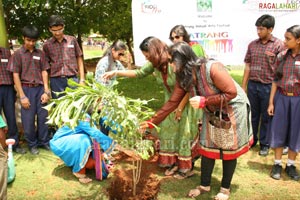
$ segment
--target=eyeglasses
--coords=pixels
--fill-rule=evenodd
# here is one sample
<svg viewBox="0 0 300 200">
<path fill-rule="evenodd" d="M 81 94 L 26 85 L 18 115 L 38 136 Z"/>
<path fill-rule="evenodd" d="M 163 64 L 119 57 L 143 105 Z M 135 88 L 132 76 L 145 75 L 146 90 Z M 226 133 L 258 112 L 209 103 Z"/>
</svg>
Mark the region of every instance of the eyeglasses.
<svg viewBox="0 0 300 200">
<path fill-rule="evenodd" d="M 53 33 L 62 33 L 64 30 L 64 26 L 63 28 L 56 30 L 54 30 L 50 29 L 50 32 Z"/>
<path fill-rule="evenodd" d="M 182 36 L 178 36 L 178 35 L 174 37 L 170 37 L 170 40 L 173 41 L 175 39 L 179 40 L 178 39 Z"/>
<path fill-rule="evenodd" d="M 126 54 L 122 53 L 118 53 L 118 56 L 124 56 Z"/>
</svg>

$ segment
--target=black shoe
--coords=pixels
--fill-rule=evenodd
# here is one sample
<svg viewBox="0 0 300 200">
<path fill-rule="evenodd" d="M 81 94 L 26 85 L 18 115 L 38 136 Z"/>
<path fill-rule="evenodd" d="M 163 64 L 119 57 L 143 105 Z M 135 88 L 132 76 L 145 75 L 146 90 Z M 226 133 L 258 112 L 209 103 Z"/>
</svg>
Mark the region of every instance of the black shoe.
<svg viewBox="0 0 300 200">
<path fill-rule="evenodd" d="M 46 150 L 49 151 L 51 150 L 49 145 L 47 143 L 46 145 L 43 145 L 40 147 Z"/>
<path fill-rule="evenodd" d="M 296 169 L 297 168 L 293 165 L 289 166 L 286 166 L 285 171 L 289 177 L 293 180 L 298 181 L 300 178 L 299 174 L 297 173 Z"/>
<path fill-rule="evenodd" d="M 34 147 L 30 148 L 30 150 L 31 154 L 36 155 L 40 154 L 39 153 L 39 151 L 37 147 Z"/>
<path fill-rule="evenodd" d="M 259 155 L 262 156 L 267 156 L 269 152 L 269 148 L 265 146 L 261 147 L 261 148 L 259 152 Z"/>
<path fill-rule="evenodd" d="M 13 147 L 13 151 L 20 154 L 26 154 L 27 151 L 23 148 L 19 146 L 18 146 L 14 148 Z"/>
<path fill-rule="evenodd" d="M 271 175 L 272 178 L 278 180 L 280 179 L 282 170 L 282 166 L 278 164 L 274 164 L 272 168 Z"/>
</svg>

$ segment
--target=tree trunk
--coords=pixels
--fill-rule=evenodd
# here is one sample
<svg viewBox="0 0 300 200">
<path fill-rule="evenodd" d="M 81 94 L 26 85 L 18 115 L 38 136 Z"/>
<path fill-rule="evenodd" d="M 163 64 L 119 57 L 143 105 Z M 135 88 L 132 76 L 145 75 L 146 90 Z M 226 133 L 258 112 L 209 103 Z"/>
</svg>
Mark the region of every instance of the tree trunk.
<svg viewBox="0 0 300 200">
<path fill-rule="evenodd" d="M 7 31 L 5 22 L 3 6 L 2 0 L 0 0 L 0 46 L 3 47 L 7 48 L 9 47 L 8 40 Z"/>
<path fill-rule="evenodd" d="M 132 47 L 132 43 L 130 39 L 126 39 L 126 43 L 128 47 L 128 49 L 131 55 L 132 59 L 132 63 L 129 64 L 135 64 L 135 60 L 134 53 Z"/>
</svg>

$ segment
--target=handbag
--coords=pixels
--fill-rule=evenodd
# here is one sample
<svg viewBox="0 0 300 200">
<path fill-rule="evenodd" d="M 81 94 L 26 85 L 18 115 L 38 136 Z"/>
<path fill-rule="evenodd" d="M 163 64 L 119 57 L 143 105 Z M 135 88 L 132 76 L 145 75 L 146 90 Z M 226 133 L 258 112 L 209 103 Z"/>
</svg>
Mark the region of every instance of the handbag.
<svg viewBox="0 0 300 200">
<path fill-rule="evenodd" d="M 220 148 L 226 150 L 233 149 L 231 148 L 235 145 L 234 140 L 234 131 L 229 117 L 228 110 L 228 104 L 226 99 L 222 93 L 221 95 L 221 99 L 220 108 L 218 111 L 212 112 L 207 109 L 205 109 L 208 118 L 207 129 L 208 130 L 211 141 L 217 148 Z M 226 110 L 224 110 L 223 105 L 224 102 Z"/>
</svg>

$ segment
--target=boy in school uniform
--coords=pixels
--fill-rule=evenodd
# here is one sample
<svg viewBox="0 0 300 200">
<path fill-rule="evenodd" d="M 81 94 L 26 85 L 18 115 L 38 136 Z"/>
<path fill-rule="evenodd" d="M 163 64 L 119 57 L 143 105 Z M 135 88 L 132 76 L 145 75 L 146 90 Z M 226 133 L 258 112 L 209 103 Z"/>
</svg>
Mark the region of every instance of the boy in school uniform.
<svg viewBox="0 0 300 200">
<path fill-rule="evenodd" d="M 13 77 L 12 73 L 7 70 L 8 63 L 11 56 L 10 50 L 2 47 L 0 47 L 0 60 L 1 58 L 0 67 L 0 113 L 3 111 L 8 126 L 8 131 L 7 133 L 9 138 L 15 139 L 15 144 L 13 145 L 13 149 L 16 153 L 25 154 L 26 150 L 19 145 L 19 137 L 17 125 L 16 121 L 15 108 L 15 103 L 16 93 L 14 88 Z"/>
<path fill-rule="evenodd" d="M 46 124 L 48 112 L 43 108 L 51 96 L 48 84 L 48 75 L 47 70 L 49 69 L 49 65 L 46 61 L 44 52 L 34 47 L 39 36 L 39 31 L 35 26 L 29 25 L 23 28 L 22 31 L 24 42 L 23 46 L 13 54 L 9 62 L 8 69 L 9 71 L 13 72 L 13 77 L 16 88 L 20 96 L 21 106 L 21 119 L 24 130 L 25 140 L 27 141 L 30 152 L 35 155 L 39 154 L 38 146 L 50 151 L 48 133 L 48 125 Z M 37 118 L 37 128 L 35 128 L 35 118 Z"/>
<path fill-rule="evenodd" d="M 52 98 L 56 98 L 60 97 L 54 92 L 63 92 L 68 85 L 67 81 L 70 77 L 77 82 L 84 84 L 85 78 L 83 60 L 83 54 L 78 43 L 76 38 L 72 36 L 66 35 L 64 33 L 65 24 L 63 19 L 57 15 L 52 15 L 49 19 L 49 30 L 52 34 L 53 37 L 50 38 L 44 43 L 43 48 L 46 58 L 50 65 L 50 70 L 49 74 L 50 80 L 50 85 L 52 92 Z"/>
</svg>

